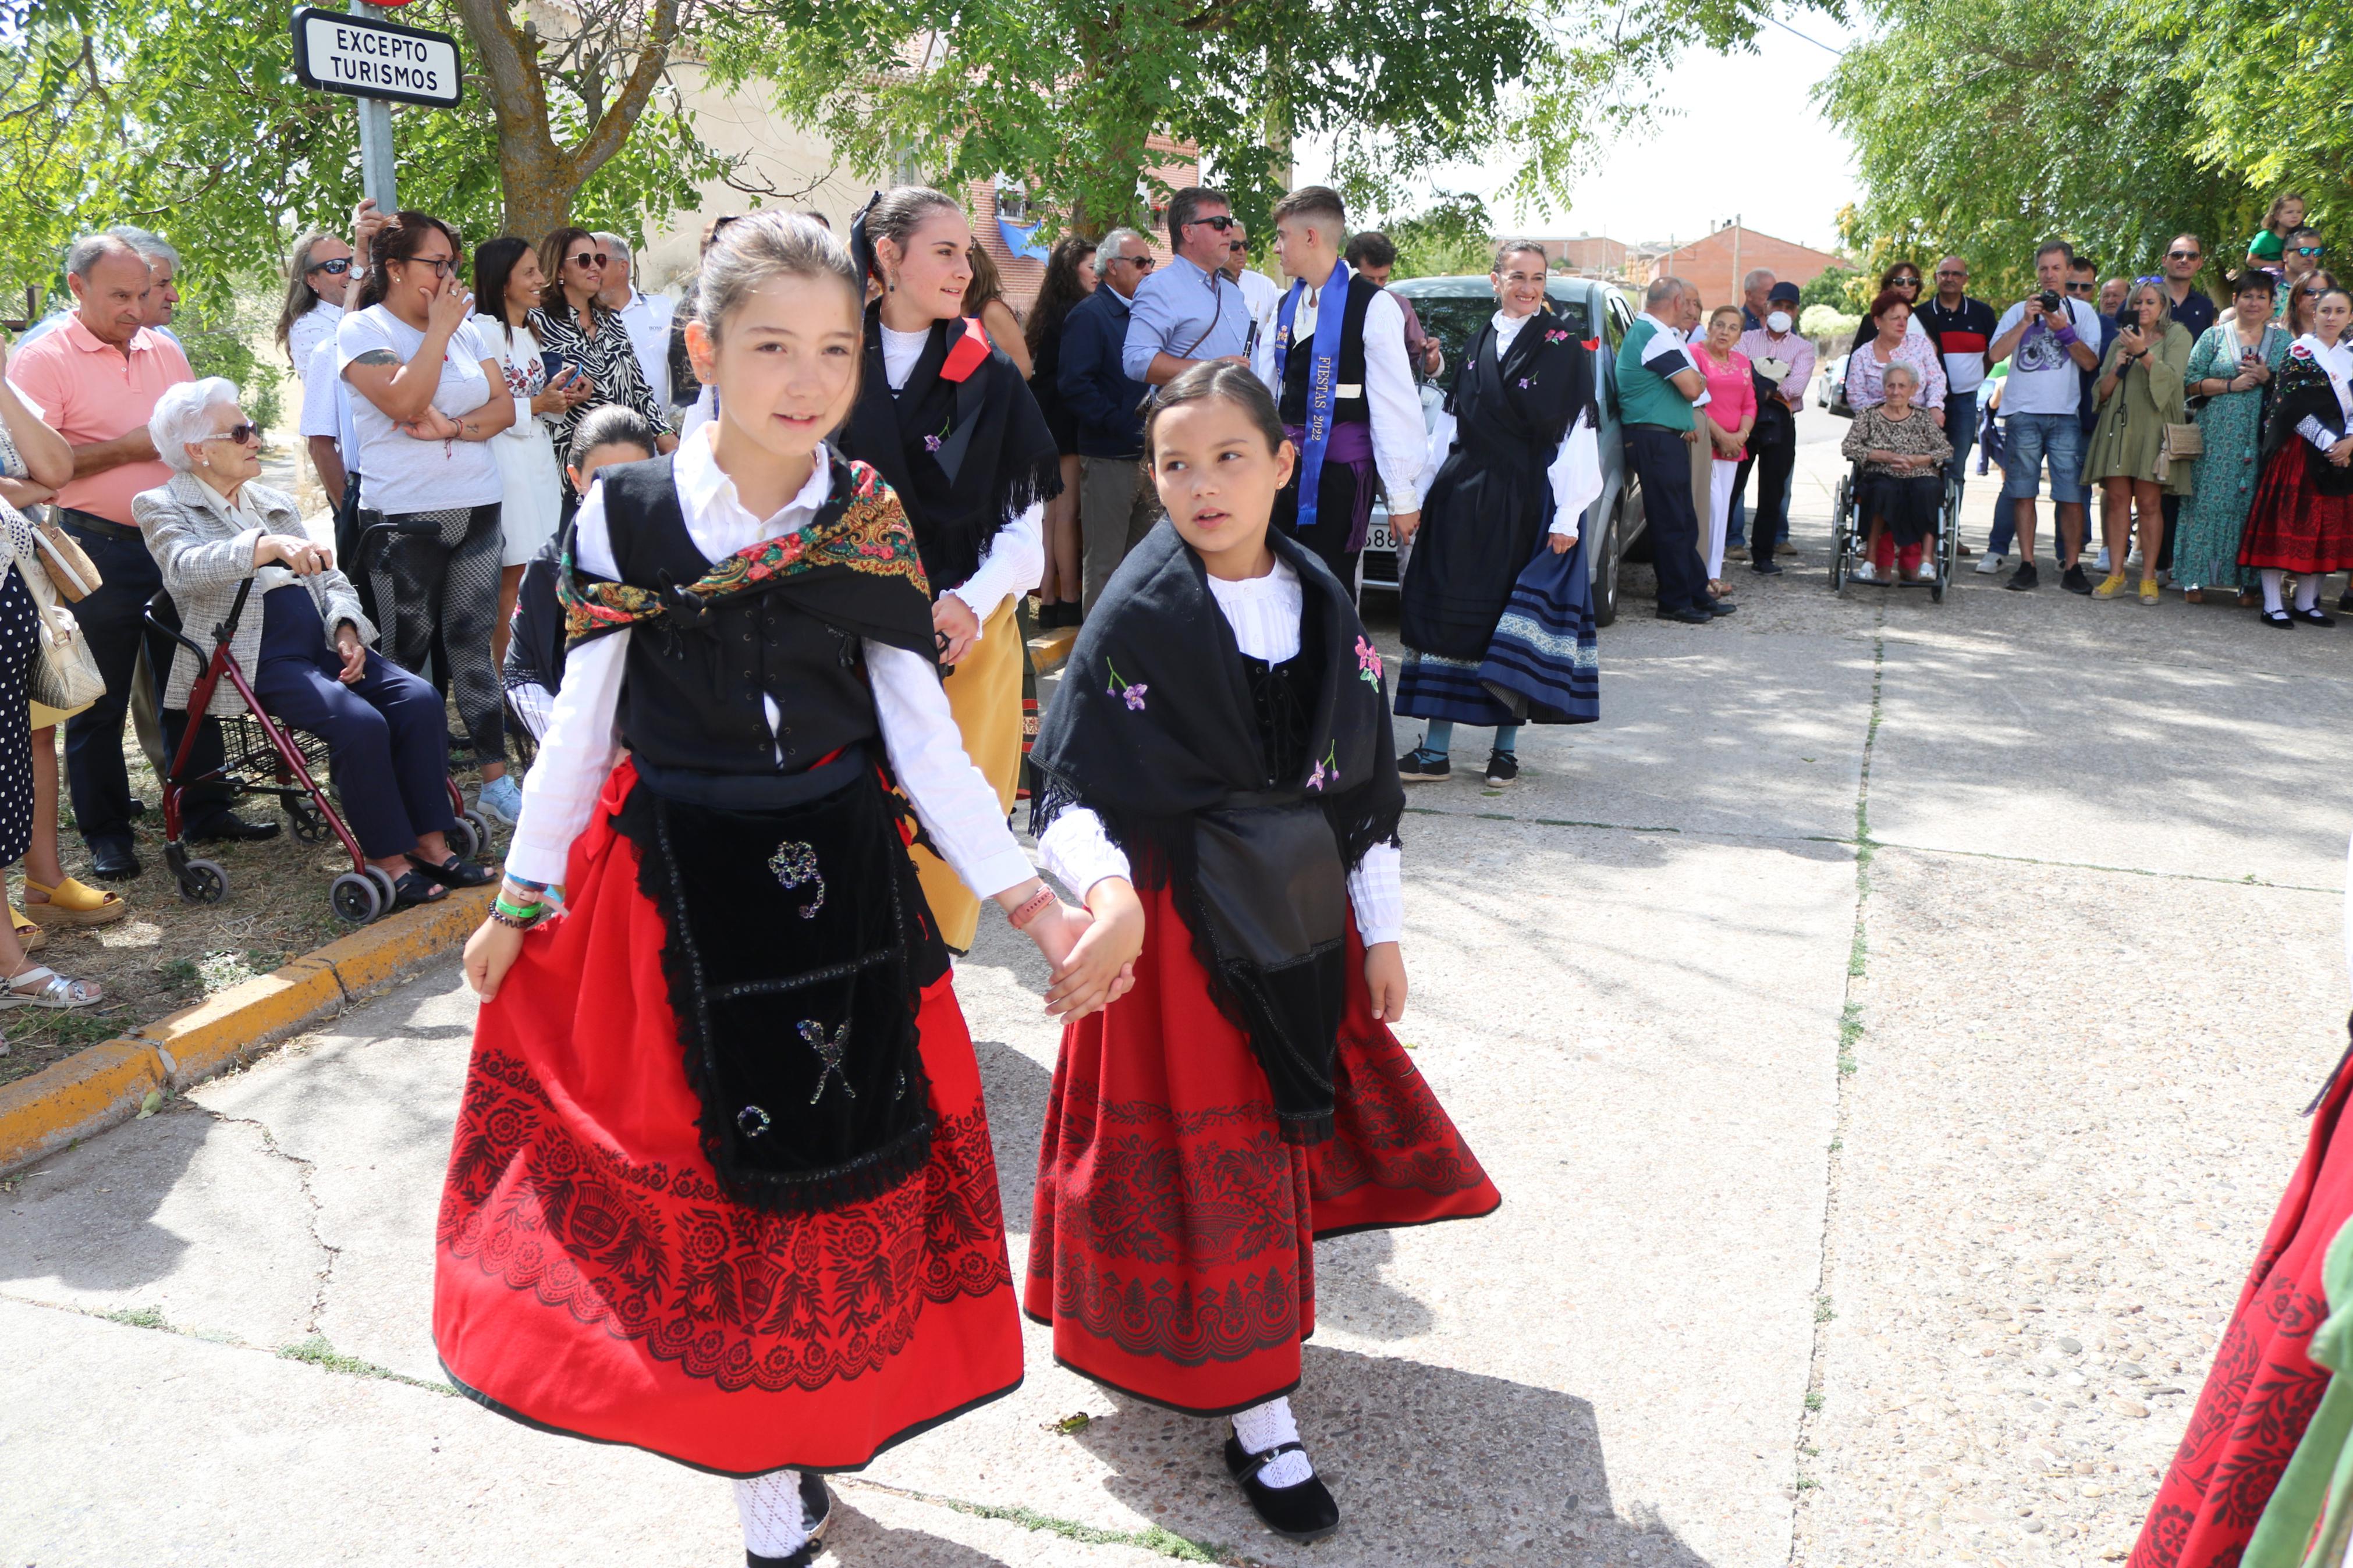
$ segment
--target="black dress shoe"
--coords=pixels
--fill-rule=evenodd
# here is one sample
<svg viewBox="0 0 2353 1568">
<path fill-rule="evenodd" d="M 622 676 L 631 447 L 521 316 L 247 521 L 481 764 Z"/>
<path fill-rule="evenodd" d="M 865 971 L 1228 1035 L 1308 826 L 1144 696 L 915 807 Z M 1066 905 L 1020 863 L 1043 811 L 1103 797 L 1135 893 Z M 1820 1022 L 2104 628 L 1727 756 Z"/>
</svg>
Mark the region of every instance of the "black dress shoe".
<svg viewBox="0 0 2353 1568">
<path fill-rule="evenodd" d="M 102 880 L 116 881 L 134 879 L 142 875 L 142 868 L 133 850 L 129 837 L 117 838 L 110 837 L 90 841 L 90 846 L 93 865 L 93 875 Z"/>
<path fill-rule="evenodd" d="M 1703 625 L 1710 623 L 1715 617 L 1715 612 L 1692 605 L 1680 609 L 1672 610 L 1662 609 L 1657 612 L 1657 618 L 1694 625 Z"/>
<path fill-rule="evenodd" d="M 1224 1455 L 1229 1470 L 1261 1521 L 1273 1533 L 1293 1542 L 1311 1542 L 1334 1535 L 1340 1525 L 1337 1504 L 1319 1476 L 1283 1489 L 1268 1486 L 1258 1478 L 1264 1467 L 1285 1453 L 1304 1450 L 1297 1442 L 1279 1444 L 1263 1453 L 1252 1454 L 1244 1449 L 1236 1436 L 1228 1436 Z"/>
<path fill-rule="evenodd" d="M 259 842 L 274 839 L 280 832 L 280 824 L 275 820 L 260 823 L 246 821 L 232 813 L 224 811 L 206 820 L 200 826 L 191 826 L 185 834 L 189 841 L 200 843 L 223 842 Z"/>
<path fill-rule="evenodd" d="M 1714 616 L 1726 616 L 1736 613 L 1738 606 L 1730 597 L 1722 597 L 1715 600 L 1708 607 L 1709 613 Z"/>
</svg>

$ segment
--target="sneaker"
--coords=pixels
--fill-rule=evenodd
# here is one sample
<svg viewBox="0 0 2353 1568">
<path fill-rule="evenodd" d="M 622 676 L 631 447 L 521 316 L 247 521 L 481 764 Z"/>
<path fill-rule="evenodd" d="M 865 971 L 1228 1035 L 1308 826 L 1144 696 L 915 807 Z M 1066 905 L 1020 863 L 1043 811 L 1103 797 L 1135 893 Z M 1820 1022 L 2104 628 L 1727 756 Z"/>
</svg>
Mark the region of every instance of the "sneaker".
<svg viewBox="0 0 2353 1568">
<path fill-rule="evenodd" d="M 1514 784 L 1519 771 L 1514 752 L 1493 750 L 1491 753 L 1486 765 L 1485 783 L 1489 787 L 1501 788 Z"/>
<path fill-rule="evenodd" d="M 1857 562 L 1851 575 L 1851 581 L 1868 584 L 1876 584 L 1879 580 L 1874 566 L 1868 561 Z"/>
<path fill-rule="evenodd" d="M 1752 563 L 1750 569 L 1755 574 L 1783 574 L 1787 569 L 1768 558 Z"/>
<path fill-rule="evenodd" d="M 2094 568 L 2105 574 L 2112 571 L 2110 549 L 2104 547 L 2098 551 Z"/>
<path fill-rule="evenodd" d="M 477 795 L 476 806 L 485 816 L 505 826 L 512 826 L 518 822 L 522 806 L 521 790 L 511 772 L 484 784 Z"/>
<path fill-rule="evenodd" d="M 1727 546 L 1725 556 L 1728 560 L 1747 560 L 1749 552 L 1746 546 L 1736 543 Z"/>
<path fill-rule="evenodd" d="M 2062 574 L 2062 585 L 2066 591 L 2080 595 L 2093 595 L 2095 591 L 2079 561 L 2075 565 L 2068 568 Z M 2124 580 L 2120 574 L 2114 578 L 2120 585 Z"/>
<path fill-rule="evenodd" d="M 1934 584 L 1936 580 L 1936 566 L 1932 561 L 1924 559 L 1914 569 L 1910 580 L 1916 584 Z"/>
<path fill-rule="evenodd" d="M 2092 596 L 2104 600 L 2112 599 L 2124 595 L 2127 590 L 2128 585 L 2125 574 L 2118 572 L 2106 575 L 2092 591 Z"/>
<path fill-rule="evenodd" d="M 1451 775 L 1451 763 L 1447 756 L 1424 747 L 1418 747 L 1398 761 L 1399 778 L 1405 782 L 1443 782 Z"/>
<path fill-rule="evenodd" d="M 2002 585 L 2009 591 L 2031 591 L 2039 587 L 2039 574 L 2035 563 L 2031 560 L 2022 560 L 2007 583 Z"/>
<path fill-rule="evenodd" d="M 2007 567 L 2008 556 L 2004 553 L 1995 553 L 1989 552 L 1978 559 L 1974 570 L 1978 574 L 1995 575 Z"/>
</svg>

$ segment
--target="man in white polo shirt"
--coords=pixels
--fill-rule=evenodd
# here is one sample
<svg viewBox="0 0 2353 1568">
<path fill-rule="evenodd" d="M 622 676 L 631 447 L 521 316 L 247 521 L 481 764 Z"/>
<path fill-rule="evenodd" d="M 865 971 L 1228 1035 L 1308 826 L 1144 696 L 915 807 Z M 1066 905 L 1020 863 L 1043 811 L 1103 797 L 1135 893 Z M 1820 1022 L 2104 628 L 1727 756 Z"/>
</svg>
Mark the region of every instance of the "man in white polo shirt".
<svg viewBox="0 0 2353 1568">
<path fill-rule="evenodd" d="M 604 272 L 605 285 L 597 300 L 618 315 L 628 334 L 646 383 L 652 392 L 657 408 L 670 407 L 670 344 L 675 302 L 664 296 L 649 296 L 638 289 L 631 248 L 619 236 L 598 232 L 592 237 L 611 258 Z"/>
</svg>

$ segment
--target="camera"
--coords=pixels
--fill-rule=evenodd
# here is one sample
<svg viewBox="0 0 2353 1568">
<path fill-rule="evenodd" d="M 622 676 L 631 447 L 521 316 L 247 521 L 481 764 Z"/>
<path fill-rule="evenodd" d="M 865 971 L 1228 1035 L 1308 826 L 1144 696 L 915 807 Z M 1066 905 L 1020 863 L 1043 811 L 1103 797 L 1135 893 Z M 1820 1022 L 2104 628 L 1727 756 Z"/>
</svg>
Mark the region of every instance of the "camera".
<svg viewBox="0 0 2353 1568">
<path fill-rule="evenodd" d="M 2060 313 L 2063 307 L 2063 296 L 2055 290 L 2044 289 L 2037 297 L 2039 302 L 2044 311 L 2054 315 Z"/>
</svg>

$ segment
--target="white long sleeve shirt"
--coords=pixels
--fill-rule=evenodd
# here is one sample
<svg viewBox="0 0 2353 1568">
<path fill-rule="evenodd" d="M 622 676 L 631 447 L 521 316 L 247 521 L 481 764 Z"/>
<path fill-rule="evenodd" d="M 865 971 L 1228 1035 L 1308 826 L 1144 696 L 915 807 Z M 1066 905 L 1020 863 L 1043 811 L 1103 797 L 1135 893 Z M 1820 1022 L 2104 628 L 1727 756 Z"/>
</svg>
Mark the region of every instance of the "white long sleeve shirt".
<svg viewBox="0 0 2353 1568">
<path fill-rule="evenodd" d="M 910 651 L 868 640 L 863 647 L 886 754 L 902 788 L 951 868 L 981 897 L 991 897 L 1036 874 L 1008 827 L 994 790 L 967 757 L 939 679 L 929 660 Z M 621 748 L 616 722 L 630 628 L 573 649 L 538 757 L 524 784 L 522 811 L 505 865 L 512 875 L 532 882 L 560 883 L 571 846 L 587 822 Z M 820 445 L 811 479 L 785 508 L 763 521 L 744 508 L 733 481 L 717 467 L 708 426 L 681 443 L 674 461 L 677 488 L 689 533 L 698 550 L 712 562 L 810 524 L 828 496 L 829 458 Z M 586 497 L 576 516 L 575 559 L 583 571 L 606 578 L 618 575 L 599 483 Z M 782 714 L 772 697 L 764 705 L 772 731 L 782 724 Z"/>
<path fill-rule="evenodd" d="M 1243 654 L 1272 664 L 1296 658 L 1301 646 L 1303 591 L 1294 569 L 1277 559 L 1272 572 L 1262 577 L 1230 582 L 1212 576 L 1207 581 Z M 1097 882 L 1108 877 L 1129 878 L 1129 861 L 1109 837 L 1098 815 L 1082 805 L 1061 812 L 1038 840 L 1043 868 L 1082 899 Z M 1348 890 L 1361 937 L 1366 945 L 1399 940 L 1401 933 L 1401 854 L 1396 845 L 1373 846 L 1348 878 Z"/>
<path fill-rule="evenodd" d="M 1042 533 L 1043 503 L 1039 501 L 1008 521 L 991 541 L 970 577 L 962 584 L 945 591 L 961 600 L 985 626 L 991 615 L 1009 598 L 1025 595 L 1041 583 L 1044 565 Z M 881 332 L 885 376 L 894 395 L 903 388 L 929 338 L 929 331 L 907 334 L 884 326 Z"/>
<path fill-rule="evenodd" d="M 1547 469 L 1547 480 L 1556 508 L 1547 531 L 1577 540 L 1584 510 L 1601 494 L 1604 486 L 1597 437 L 1588 411 L 1581 411 Z M 1426 469 L 1432 480 L 1456 441 L 1460 425 L 1452 411 L 1440 412 L 1430 432 Z M 1510 350 L 1520 331 L 1535 315 L 1509 318 L 1499 310 L 1492 319 L 1497 334 L 1496 354 L 1499 362 Z"/>
<path fill-rule="evenodd" d="M 1405 315 L 1398 300 L 1385 290 L 1376 294 L 1368 305 L 1364 323 L 1365 374 L 1364 395 L 1368 405 L 1375 463 L 1392 514 L 1419 511 L 1425 477 L 1427 433 L 1419 394 L 1405 347 Z M 1318 316 L 1320 288 L 1304 290 L 1293 315 L 1291 353 L 1309 353 Z M 1261 333 L 1251 366 L 1280 401 L 1283 391 L 1275 369 L 1273 331 Z M 1356 395 L 1354 385 L 1343 384 L 1335 390 L 1340 398 Z M 1339 299 L 1345 300 L 1345 279 L 1354 274 L 1344 267 Z"/>
<path fill-rule="evenodd" d="M 2297 346 L 2309 350 L 2315 362 L 2328 376 L 2340 407 L 2341 420 L 2346 429 L 2353 430 L 2353 341 L 2342 341 L 2333 347 L 2322 342 L 2316 334 L 2306 334 L 2298 340 Z M 2307 416 L 2299 422 L 2296 432 L 2324 453 L 2332 448 L 2340 437 L 2331 432 L 2327 425 L 2316 417 Z"/>
</svg>

